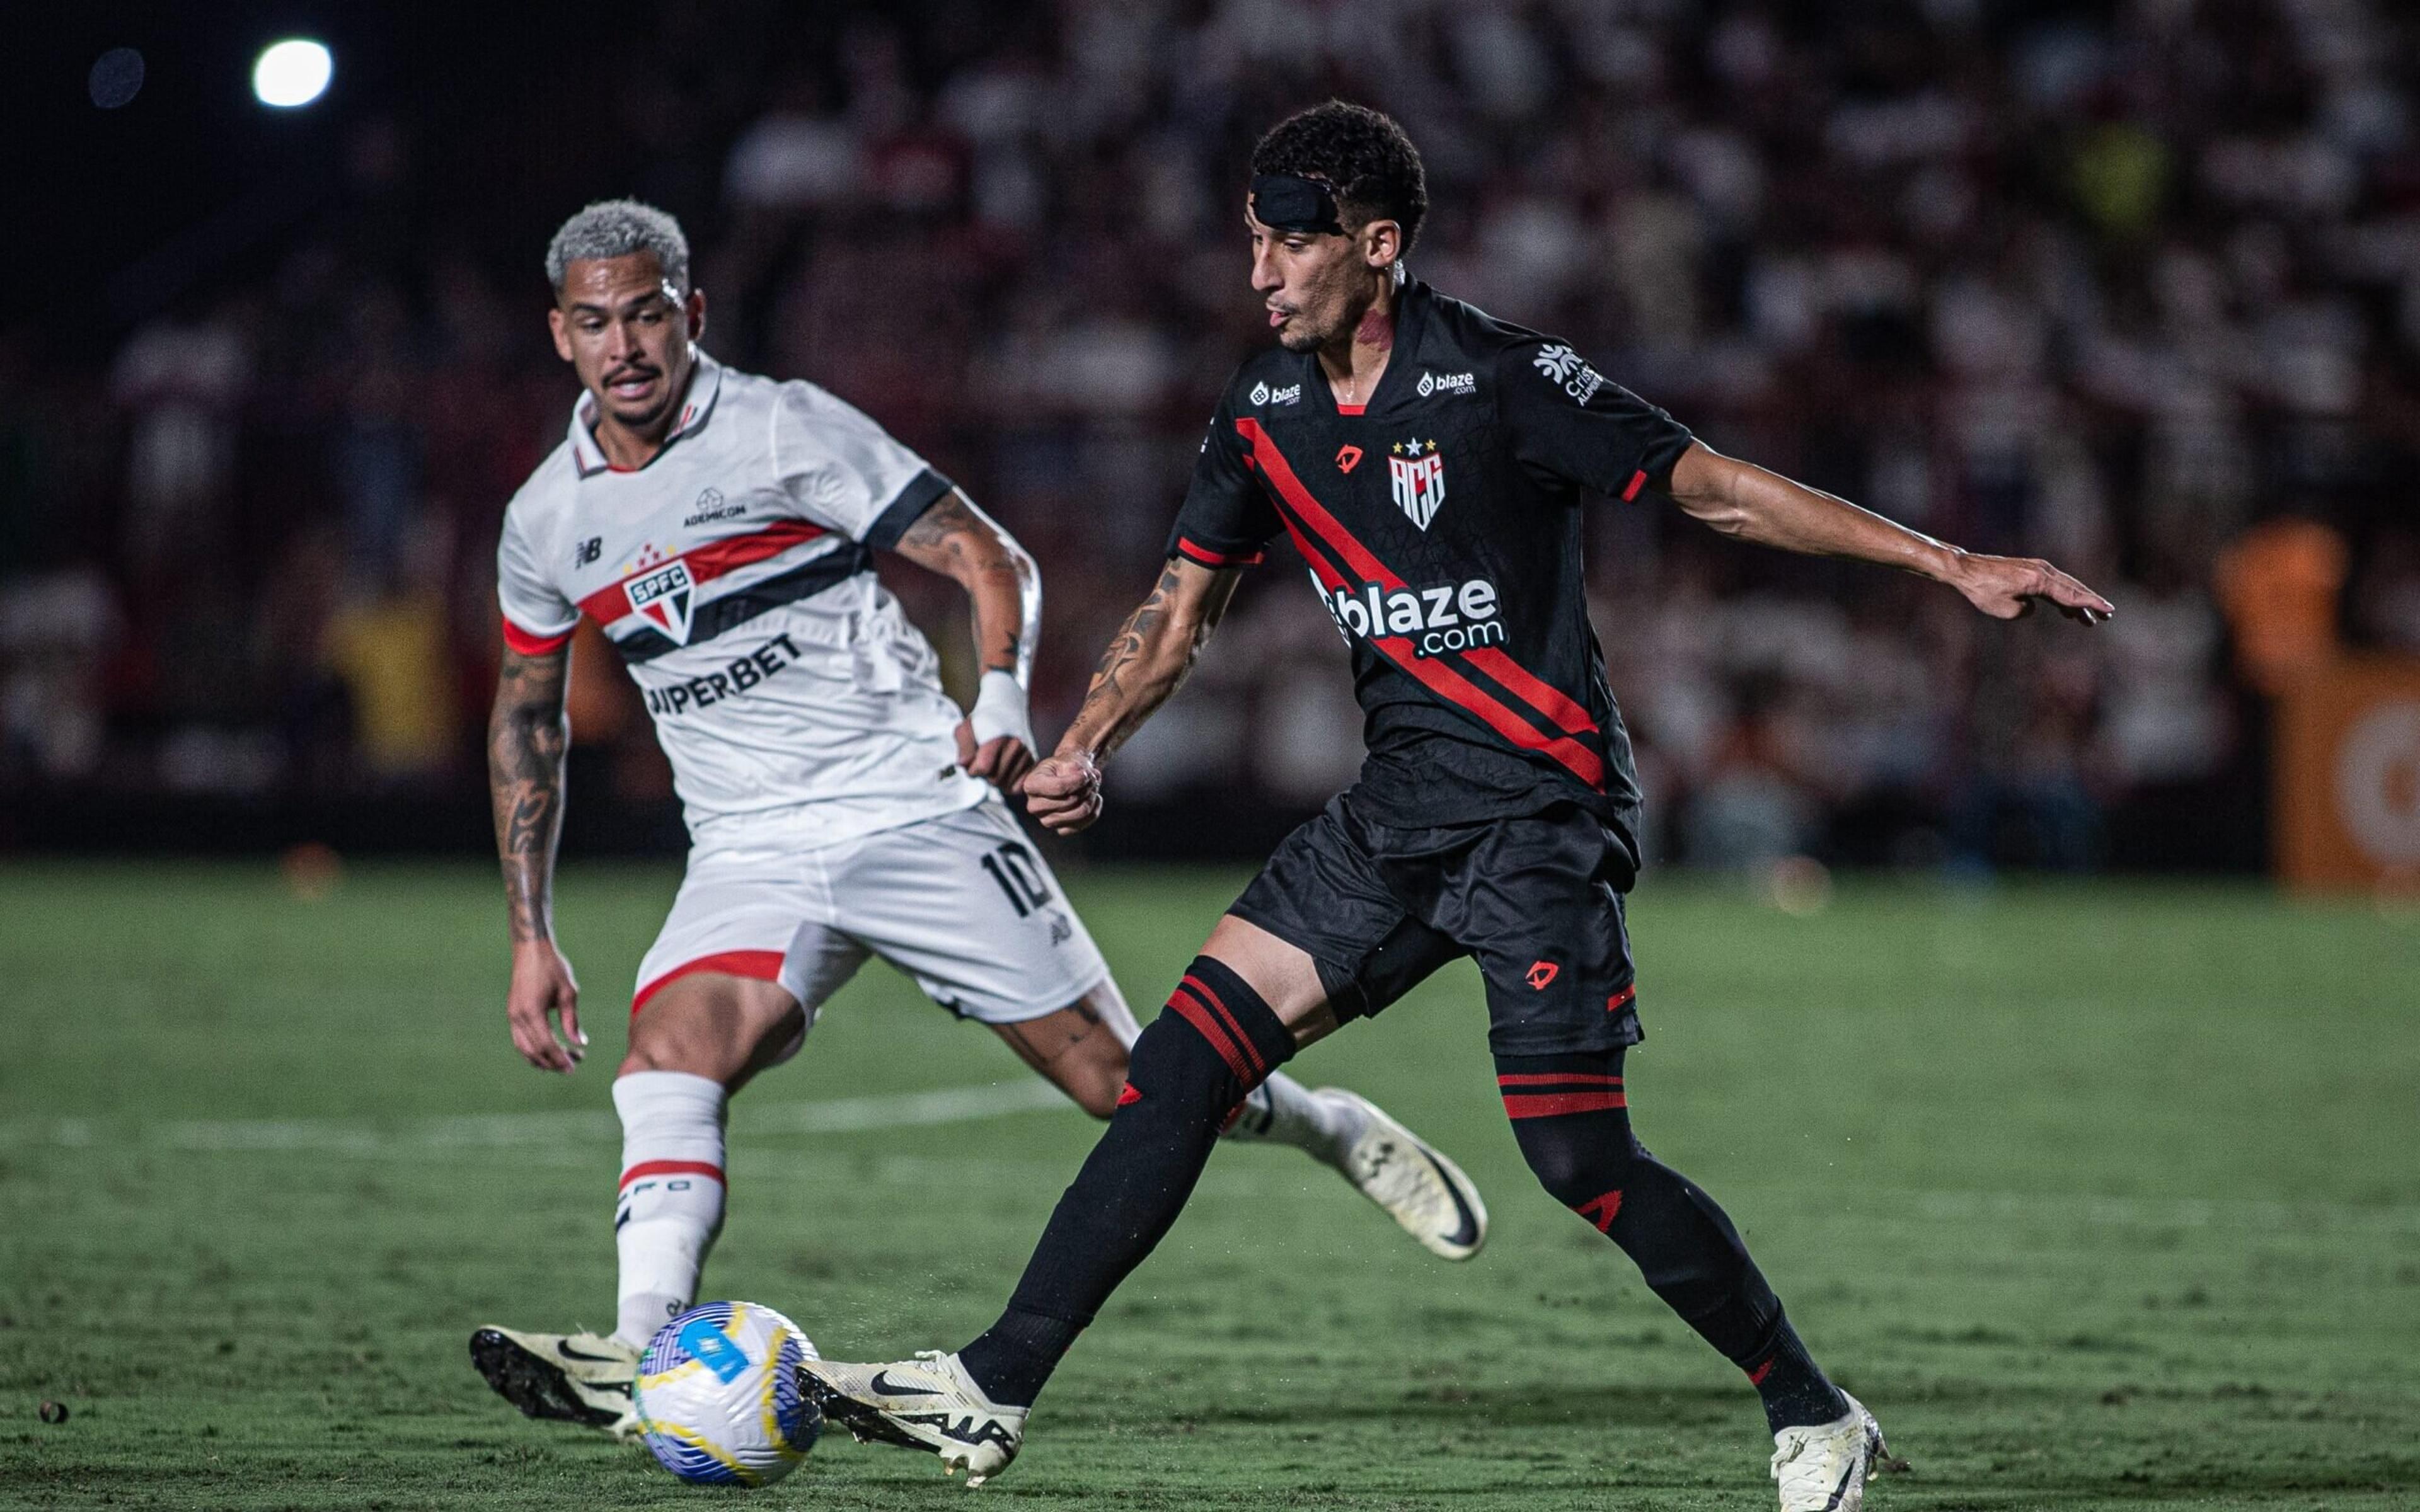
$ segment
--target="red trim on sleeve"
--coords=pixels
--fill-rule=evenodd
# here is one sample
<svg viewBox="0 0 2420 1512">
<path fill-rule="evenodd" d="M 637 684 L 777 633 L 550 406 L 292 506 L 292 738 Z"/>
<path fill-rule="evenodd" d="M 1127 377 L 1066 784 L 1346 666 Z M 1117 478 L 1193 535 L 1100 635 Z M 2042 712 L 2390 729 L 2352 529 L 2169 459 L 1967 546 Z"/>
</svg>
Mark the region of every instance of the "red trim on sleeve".
<svg viewBox="0 0 2420 1512">
<path fill-rule="evenodd" d="M 1188 538 L 1179 536 L 1176 548 L 1180 554 L 1202 565 L 1215 568 L 1249 566 L 1261 563 L 1265 558 L 1264 550 L 1255 550 L 1247 554 L 1224 552 L 1202 546 Z"/>
<path fill-rule="evenodd" d="M 784 956 L 781 950 L 740 950 L 714 953 L 679 964 L 641 986 L 634 996 L 631 1011 L 634 1017 L 655 995 L 679 978 L 703 972 L 713 972 L 768 981 L 778 981 Z"/>
<path fill-rule="evenodd" d="M 706 1162 L 673 1160 L 639 1162 L 622 1173 L 617 1189 L 626 1189 L 634 1181 L 650 1176 L 693 1175 L 707 1176 L 727 1187 L 727 1180 L 721 1167 Z"/>
<path fill-rule="evenodd" d="M 1620 497 L 1625 502 L 1634 501 L 1648 479 L 1648 473 L 1643 470 L 1637 470 L 1622 490 Z"/>
<path fill-rule="evenodd" d="M 563 648 L 571 640 L 572 632 L 568 630 L 551 636 L 538 635 L 522 629 L 505 616 L 502 621 L 503 637 L 507 646 L 519 656 L 536 656 L 550 655 Z"/>
</svg>

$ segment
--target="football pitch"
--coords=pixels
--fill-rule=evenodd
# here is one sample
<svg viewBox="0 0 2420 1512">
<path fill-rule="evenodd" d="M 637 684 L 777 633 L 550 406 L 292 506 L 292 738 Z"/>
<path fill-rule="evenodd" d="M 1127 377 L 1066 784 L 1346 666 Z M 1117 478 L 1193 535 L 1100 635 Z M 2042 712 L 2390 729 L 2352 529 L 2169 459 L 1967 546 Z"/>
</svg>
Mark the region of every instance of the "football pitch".
<svg viewBox="0 0 2420 1512">
<path fill-rule="evenodd" d="M 1723 885 L 1652 875 L 1633 903 L 1648 1044 L 1631 1057 L 1629 1092 L 1641 1138 L 1727 1204 L 1821 1359 L 1872 1407 L 1914 1473 L 1875 1483 L 1874 1508 L 2420 1507 L 2420 913 L 2282 902 L 2250 886 L 1849 884 L 1819 918 L 1786 917 Z M 499 887 L 475 866 L 360 868 L 319 902 L 296 896 L 269 866 L 11 865 L 0 878 L 0 1507 L 652 1507 L 753 1500 L 815 1509 L 959 1505 L 932 1458 L 829 1436 L 799 1474 L 763 1493 L 683 1489 L 640 1450 L 511 1414 L 467 1365 L 473 1326 L 611 1327 L 616 1136 L 608 1094 L 633 971 L 677 879 L 671 868 L 569 870 L 559 907 L 595 1044 L 577 1077 L 541 1076 L 512 1054 L 500 1013 L 506 958 Z M 1295 1062 L 1303 1080 L 1354 1085 L 1461 1158 L 1493 1206 L 1490 1247 L 1466 1267 L 1433 1261 L 1329 1174 L 1287 1149 L 1222 1148 L 1172 1236 L 1112 1302 L 1045 1397 L 1019 1463 L 982 1498 L 1020 1507 L 1756 1508 L 1773 1505 L 1755 1395 L 1647 1292 L 1623 1257 L 1533 1185 L 1494 1097 L 1476 979 L 1466 964 Z M 798 1060 L 765 1076 L 734 1104 L 731 1214 L 706 1289 L 783 1307 L 836 1358 L 885 1358 L 960 1343 L 991 1319 L 1096 1126 L 1053 1102 L 1001 1044 L 875 964 L 832 1003 Z M 1230 873 L 1112 872 L 1068 877 L 1078 903 L 1146 1020 L 1240 879 Z"/>
</svg>

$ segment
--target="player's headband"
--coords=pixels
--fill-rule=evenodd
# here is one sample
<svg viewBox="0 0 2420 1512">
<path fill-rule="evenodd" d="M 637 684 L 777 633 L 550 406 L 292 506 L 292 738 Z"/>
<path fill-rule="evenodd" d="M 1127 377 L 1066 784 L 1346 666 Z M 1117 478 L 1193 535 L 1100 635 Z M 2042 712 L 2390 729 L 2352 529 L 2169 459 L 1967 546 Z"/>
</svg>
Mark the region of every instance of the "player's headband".
<svg viewBox="0 0 2420 1512">
<path fill-rule="evenodd" d="M 1279 174 L 1256 176 L 1251 182 L 1252 214 L 1264 224 L 1276 230 L 1342 235 L 1343 230 L 1334 196 L 1326 185 L 1301 177 Z"/>
</svg>

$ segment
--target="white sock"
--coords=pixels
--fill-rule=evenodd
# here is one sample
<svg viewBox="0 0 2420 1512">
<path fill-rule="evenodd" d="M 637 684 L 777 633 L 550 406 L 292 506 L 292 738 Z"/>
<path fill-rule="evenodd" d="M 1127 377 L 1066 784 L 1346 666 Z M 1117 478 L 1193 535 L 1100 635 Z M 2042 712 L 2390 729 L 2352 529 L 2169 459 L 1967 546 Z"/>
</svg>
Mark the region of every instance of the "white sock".
<svg viewBox="0 0 2420 1512">
<path fill-rule="evenodd" d="M 664 1321 L 693 1304 L 704 1257 L 721 1226 L 725 1202 L 723 1119 L 727 1093 L 713 1079 L 677 1072 L 641 1072 L 624 1075 L 613 1083 L 613 1095 L 624 1129 L 623 1165 L 614 1224 L 619 1267 L 616 1339 L 642 1349 Z"/>
<path fill-rule="evenodd" d="M 1314 1098 L 1309 1090 L 1284 1072 L 1275 1072 L 1248 1096 L 1243 1111 L 1225 1136 L 1235 1140 L 1276 1142 L 1294 1146 L 1330 1165 L 1340 1163 L 1360 1122 L 1350 1103 Z"/>
</svg>

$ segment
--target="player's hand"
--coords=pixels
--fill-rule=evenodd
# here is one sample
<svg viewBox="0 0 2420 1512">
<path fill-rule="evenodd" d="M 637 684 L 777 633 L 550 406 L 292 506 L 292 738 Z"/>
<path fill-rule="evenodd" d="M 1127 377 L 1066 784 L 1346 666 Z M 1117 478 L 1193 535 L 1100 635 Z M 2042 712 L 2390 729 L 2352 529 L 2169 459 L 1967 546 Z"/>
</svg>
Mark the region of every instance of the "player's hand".
<svg viewBox="0 0 2420 1512">
<path fill-rule="evenodd" d="M 1978 610 L 1998 619 L 2014 619 L 2030 613 L 2038 603 L 2048 603 L 2068 617 L 2089 626 L 2114 614 L 2115 607 L 2106 599 L 2045 561 L 1972 554 L 1962 554 L 1950 581 Z"/>
<path fill-rule="evenodd" d="M 1102 774 L 1096 762 L 1088 752 L 1078 751 L 1056 755 L 1036 764 L 1024 779 L 1023 790 L 1031 814 L 1055 834 L 1069 835 L 1084 829 L 1098 818 L 1102 810 Z"/>
<path fill-rule="evenodd" d="M 574 1070 L 583 1056 L 588 1040 L 579 1024 L 577 1005 L 579 990 L 570 966 L 551 939 L 516 943 L 506 1009 L 513 1043 L 529 1062 L 539 1069 L 567 1073 Z M 558 1037 L 554 1021 L 559 1017 L 561 1029 Z"/>
<path fill-rule="evenodd" d="M 955 731 L 960 766 L 970 775 L 992 783 L 1003 794 L 1016 795 L 1019 784 L 1035 765 L 1035 756 L 1023 739 L 1014 735 L 1001 735 L 978 745 L 973 736 L 970 720 L 962 720 Z"/>
</svg>

